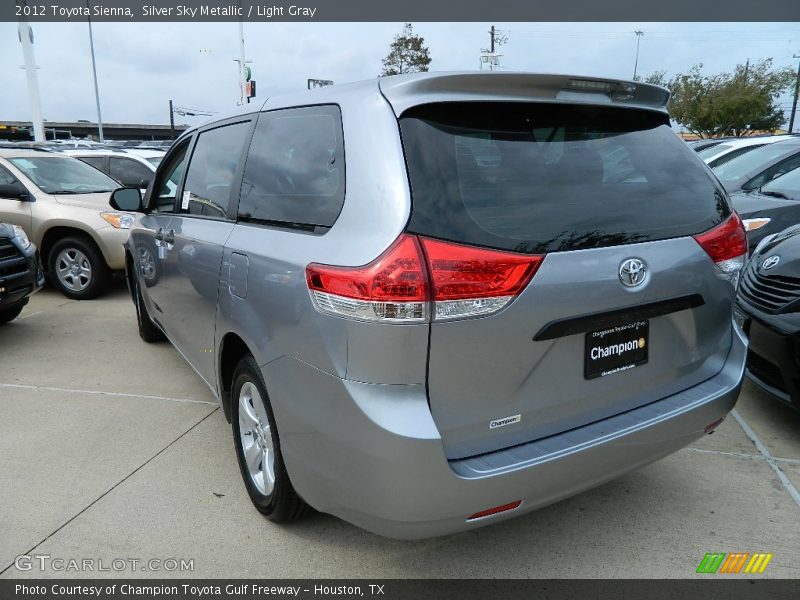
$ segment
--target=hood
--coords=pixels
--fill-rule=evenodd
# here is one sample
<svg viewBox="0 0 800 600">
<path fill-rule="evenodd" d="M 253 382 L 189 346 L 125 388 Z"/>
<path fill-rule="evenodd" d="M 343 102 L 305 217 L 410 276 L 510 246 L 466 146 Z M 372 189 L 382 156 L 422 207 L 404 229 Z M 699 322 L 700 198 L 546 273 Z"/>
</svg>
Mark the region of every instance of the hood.
<svg viewBox="0 0 800 600">
<path fill-rule="evenodd" d="M 764 195 L 754 191 L 750 193 L 742 192 L 729 195 L 733 207 L 742 218 L 746 218 L 759 211 L 764 210 L 794 206 L 798 205 L 797 201 L 790 200 Z"/>
<path fill-rule="evenodd" d="M 51 196 L 60 204 L 69 206 L 73 206 L 103 210 L 113 210 L 109 204 L 109 199 L 112 192 L 104 192 L 100 193 L 80 194 L 58 194 Z"/>
<path fill-rule="evenodd" d="M 780 233 L 757 254 L 753 256 L 754 265 L 757 272 L 764 275 L 790 277 L 796 279 L 800 278 L 800 227 L 792 227 Z M 764 261 L 776 256 L 778 257 L 778 263 L 765 271 L 762 266 Z"/>
</svg>

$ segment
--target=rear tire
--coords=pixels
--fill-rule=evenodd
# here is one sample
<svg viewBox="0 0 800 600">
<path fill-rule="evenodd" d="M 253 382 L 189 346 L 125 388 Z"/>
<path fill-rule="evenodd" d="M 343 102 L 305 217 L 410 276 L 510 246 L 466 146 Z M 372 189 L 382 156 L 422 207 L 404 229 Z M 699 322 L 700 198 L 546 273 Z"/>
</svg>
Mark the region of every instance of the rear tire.
<svg viewBox="0 0 800 600">
<path fill-rule="evenodd" d="M 134 274 L 133 276 L 132 283 L 135 308 L 139 335 L 142 340 L 148 343 L 153 343 L 162 341 L 167 339 L 162 331 L 152 320 L 148 312 L 138 283 Z"/>
<path fill-rule="evenodd" d="M 25 305 L 25 303 L 14 307 L 13 308 L 0 310 L 0 326 L 5 324 L 13 320 L 19 316 L 23 309 Z"/>
<path fill-rule="evenodd" d="M 111 273 L 102 255 L 94 243 L 84 237 L 66 237 L 55 242 L 50 251 L 48 258 L 48 273 L 50 282 L 63 294 L 69 298 L 77 300 L 85 300 L 94 298 L 101 294 L 107 288 Z"/>
<path fill-rule="evenodd" d="M 313 510 L 294 490 L 283 462 L 278 434 L 272 410 L 259 367 L 252 356 L 248 355 L 241 359 L 234 371 L 231 398 L 233 437 L 241 473 L 248 494 L 255 507 L 270 520 L 277 523 L 291 522 L 305 516 Z"/>
</svg>

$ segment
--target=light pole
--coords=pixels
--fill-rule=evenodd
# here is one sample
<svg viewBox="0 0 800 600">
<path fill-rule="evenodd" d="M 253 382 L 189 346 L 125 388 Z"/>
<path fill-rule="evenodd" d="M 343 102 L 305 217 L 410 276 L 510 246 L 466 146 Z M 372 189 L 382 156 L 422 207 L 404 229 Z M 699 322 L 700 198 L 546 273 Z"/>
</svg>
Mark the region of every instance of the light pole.
<svg viewBox="0 0 800 600">
<path fill-rule="evenodd" d="M 89 34 L 92 63 L 93 74 L 98 124 L 99 141 L 104 143 L 104 137 L 101 112 L 99 94 L 99 90 L 96 69 L 96 65 L 93 41 L 92 25 L 90 16 L 87 17 L 89 28 Z M 86 0 L 87 11 L 90 12 L 89 0 Z"/>
<path fill-rule="evenodd" d="M 634 65 L 633 79 L 636 80 L 637 74 L 638 65 L 639 51 L 641 37 L 645 34 L 643 31 L 638 30 L 634 32 L 637 37 L 636 51 L 635 66 Z"/>
<path fill-rule="evenodd" d="M 798 101 L 798 97 L 800 94 L 800 62 L 798 68 L 795 84 L 794 96 L 790 118 L 789 127 L 788 133 L 791 134 L 793 130 Z M 800 59 L 800 55 L 794 55 L 793 53 L 793 58 Z"/>
<path fill-rule="evenodd" d="M 26 72 L 28 92 L 32 118 L 31 119 L 35 142 L 41 142 L 45 141 L 45 136 L 39 91 L 35 57 L 33 47 L 33 33 L 29 24 L 24 20 L 20 20 L 18 27 L 18 32 L 19 40 L 22 46 L 24 62 L 24 67 Z"/>
</svg>

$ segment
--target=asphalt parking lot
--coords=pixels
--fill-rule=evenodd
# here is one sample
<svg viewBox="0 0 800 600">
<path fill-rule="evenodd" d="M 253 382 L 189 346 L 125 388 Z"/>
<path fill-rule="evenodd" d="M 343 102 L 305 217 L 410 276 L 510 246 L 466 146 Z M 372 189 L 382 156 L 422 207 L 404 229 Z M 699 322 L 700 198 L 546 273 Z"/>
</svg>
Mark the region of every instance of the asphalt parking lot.
<svg viewBox="0 0 800 600">
<path fill-rule="evenodd" d="M 273 526 L 252 508 L 240 480 L 230 430 L 209 389 L 168 343 L 146 345 L 137 336 L 134 312 L 123 283 L 116 285 L 112 293 L 96 301 L 74 302 L 47 289 L 33 297 L 20 319 L 0 329 L 0 577 L 122 576 L 392 578 L 419 577 L 626 577 L 692 577 L 705 552 L 768 552 L 774 555 L 764 577 L 800 577 L 800 416 L 747 383 L 735 411 L 716 432 L 683 451 L 601 487 L 517 519 L 451 537 L 409 542 L 380 538 L 327 515 L 317 515 L 292 526 Z M 193 571 L 163 573 L 128 569 L 115 573 L 18 570 L 13 563 L 20 554 L 76 559 L 193 559 Z"/>
</svg>

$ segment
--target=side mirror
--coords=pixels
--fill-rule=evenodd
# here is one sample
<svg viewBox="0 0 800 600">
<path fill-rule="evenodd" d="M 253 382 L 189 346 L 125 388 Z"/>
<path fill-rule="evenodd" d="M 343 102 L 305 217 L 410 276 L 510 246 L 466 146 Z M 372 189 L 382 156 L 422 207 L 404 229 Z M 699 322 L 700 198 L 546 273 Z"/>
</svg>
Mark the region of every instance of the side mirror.
<svg viewBox="0 0 800 600">
<path fill-rule="evenodd" d="M 15 199 L 21 201 L 28 201 L 31 199 L 29 193 L 26 188 L 17 182 L 18 183 L 6 184 L 0 184 L 0 198 Z"/>
<path fill-rule="evenodd" d="M 117 210 L 131 212 L 138 212 L 142 210 L 142 199 L 140 190 L 137 188 L 119 188 L 112 192 L 109 201 L 110 206 Z"/>
</svg>

